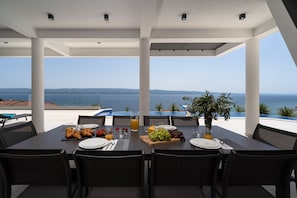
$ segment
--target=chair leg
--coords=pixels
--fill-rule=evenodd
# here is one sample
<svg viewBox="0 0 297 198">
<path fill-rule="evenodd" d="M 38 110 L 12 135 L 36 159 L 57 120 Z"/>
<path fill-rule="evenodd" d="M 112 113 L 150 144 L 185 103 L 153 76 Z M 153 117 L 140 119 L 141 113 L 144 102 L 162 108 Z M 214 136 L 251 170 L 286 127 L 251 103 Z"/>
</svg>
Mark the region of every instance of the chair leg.
<svg viewBox="0 0 297 198">
<path fill-rule="evenodd" d="M 290 198 L 290 183 L 284 182 L 286 183 L 276 185 L 276 198 Z"/>
<path fill-rule="evenodd" d="M 216 188 L 215 187 L 211 187 L 211 198 L 216 198 Z"/>
<path fill-rule="evenodd" d="M 297 168 L 294 168 L 293 172 L 294 170 L 294 176 L 293 181 L 295 182 L 296 190 L 297 188 Z"/>
</svg>

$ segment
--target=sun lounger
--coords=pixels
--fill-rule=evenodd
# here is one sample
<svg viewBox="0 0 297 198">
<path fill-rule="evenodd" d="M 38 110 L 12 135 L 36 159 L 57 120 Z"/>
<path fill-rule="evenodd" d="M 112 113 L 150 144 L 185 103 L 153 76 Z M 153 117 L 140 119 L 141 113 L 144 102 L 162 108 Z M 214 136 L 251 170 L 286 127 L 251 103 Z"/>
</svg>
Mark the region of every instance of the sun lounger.
<svg viewBox="0 0 297 198">
<path fill-rule="evenodd" d="M 6 121 L 9 120 L 15 119 L 18 120 L 19 118 L 23 118 L 24 117 L 27 121 L 27 117 L 29 116 L 33 116 L 30 114 L 18 114 L 4 113 L 5 114 L 0 114 L 0 122 L 2 125 L 2 129 L 4 126 Z"/>
</svg>

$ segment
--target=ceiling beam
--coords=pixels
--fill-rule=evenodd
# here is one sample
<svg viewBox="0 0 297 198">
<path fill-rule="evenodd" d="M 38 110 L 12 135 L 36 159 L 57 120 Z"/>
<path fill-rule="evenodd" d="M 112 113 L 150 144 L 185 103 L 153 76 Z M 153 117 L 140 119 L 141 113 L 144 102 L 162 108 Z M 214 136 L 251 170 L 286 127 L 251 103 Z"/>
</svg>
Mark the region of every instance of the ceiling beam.
<svg viewBox="0 0 297 198">
<path fill-rule="evenodd" d="M 228 29 L 224 30 L 218 29 L 204 29 L 200 30 L 196 29 L 186 29 L 182 30 L 170 29 L 160 29 L 158 30 L 153 30 L 151 36 L 152 42 L 159 42 L 180 40 L 180 42 L 236 42 L 242 42 L 253 37 L 253 30 L 232 30 Z M 134 29 L 122 30 L 100 30 L 102 29 L 94 30 L 59 30 L 37 30 L 38 37 L 41 38 L 52 39 L 50 38 L 63 39 L 88 39 L 92 38 L 113 39 L 140 39 L 140 34 L 139 30 Z"/>
<path fill-rule="evenodd" d="M 0 48 L 0 56 L 3 57 L 27 57 L 31 56 L 31 48 Z"/>
<path fill-rule="evenodd" d="M 17 32 L 10 29 L 0 29 L 0 38 L 7 38 L 5 39 L 10 38 L 15 38 L 19 39 L 18 38 L 22 39 L 26 38 L 26 39 L 28 38 L 23 35 Z"/>
<path fill-rule="evenodd" d="M 14 15 L 14 13 L 8 10 L 1 10 L 0 13 L 0 24 L 4 25 L 5 26 L 26 37 L 31 38 L 35 38 L 37 37 L 35 29 L 25 23 L 20 23 L 20 22 Z"/>
<path fill-rule="evenodd" d="M 31 57 L 32 50 L 30 49 L 32 48 L 15 48 L 11 47 L 13 48 L 0 48 L 0 57 L 18 57 L 16 58 L 23 57 Z M 61 54 L 56 53 L 56 52 L 48 48 L 45 48 L 44 55 L 46 57 L 61 57 Z"/>
<path fill-rule="evenodd" d="M 46 47 L 62 55 L 63 56 L 68 56 L 66 57 L 70 56 L 70 51 L 68 47 L 63 43 L 59 42 L 47 42 L 45 43 L 45 47 Z"/>
<path fill-rule="evenodd" d="M 236 49 L 240 49 L 239 48 L 244 46 L 245 43 L 228 43 L 220 47 L 215 50 L 215 55 L 217 56 L 221 56 L 236 50 Z"/>
<path fill-rule="evenodd" d="M 152 29 L 155 24 L 157 23 L 162 5 L 163 4 L 163 0 L 149 0 L 151 1 L 146 0 L 142 0 L 141 6 L 142 4 L 142 9 L 141 13 L 142 13 L 141 17 L 140 30 L 140 38 L 150 38 Z"/>
<path fill-rule="evenodd" d="M 279 30 L 278 29 L 278 28 L 276 24 L 274 19 L 272 19 L 270 20 L 265 23 L 261 25 L 256 28 L 253 29 L 253 36 L 257 38 L 262 38 Z"/>
<path fill-rule="evenodd" d="M 182 30 L 168 29 L 163 29 L 159 30 L 153 30 L 151 37 L 151 42 L 193 42 L 191 43 L 198 42 L 242 42 L 253 37 L 252 30 L 232 30 L 228 29 L 224 30 L 218 29 L 200 29 L 202 30 L 194 29 L 186 29 Z"/>
<path fill-rule="evenodd" d="M 137 48 L 100 48 L 102 49 L 96 48 L 71 48 L 70 50 L 70 54 L 71 56 L 86 57 L 108 57 L 119 56 L 117 57 L 124 56 L 139 56 L 139 49 Z"/>
<path fill-rule="evenodd" d="M 70 29 L 72 30 L 66 29 L 53 29 L 49 30 L 45 29 L 40 29 L 36 31 L 39 38 L 52 38 L 67 39 L 71 39 L 75 38 L 78 39 L 99 38 L 113 38 L 132 39 L 130 38 L 138 39 L 139 37 L 139 30 L 135 29 L 114 29 L 110 30 L 100 29 L 90 29 L 86 30 Z"/>
</svg>

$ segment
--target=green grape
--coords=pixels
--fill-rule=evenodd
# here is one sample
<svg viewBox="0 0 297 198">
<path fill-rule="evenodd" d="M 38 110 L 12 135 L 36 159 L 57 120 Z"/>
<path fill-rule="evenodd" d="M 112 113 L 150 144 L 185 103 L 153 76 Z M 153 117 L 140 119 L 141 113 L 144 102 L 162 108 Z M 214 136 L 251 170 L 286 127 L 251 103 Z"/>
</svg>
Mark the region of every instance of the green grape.
<svg viewBox="0 0 297 198">
<path fill-rule="evenodd" d="M 171 135 L 168 131 L 169 130 L 167 130 L 163 128 L 159 128 L 153 132 L 149 133 L 149 139 L 153 141 L 170 141 Z"/>
</svg>

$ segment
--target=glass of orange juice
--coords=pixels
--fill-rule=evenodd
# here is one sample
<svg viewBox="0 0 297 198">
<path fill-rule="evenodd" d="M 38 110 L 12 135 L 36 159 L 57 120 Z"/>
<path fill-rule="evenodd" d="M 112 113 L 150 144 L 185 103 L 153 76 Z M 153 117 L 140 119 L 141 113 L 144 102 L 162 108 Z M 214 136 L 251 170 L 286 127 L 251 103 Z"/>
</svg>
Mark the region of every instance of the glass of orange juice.
<svg viewBox="0 0 297 198">
<path fill-rule="evenodd" d="M 131 117 L 130 122 L 131 131 L 133 132 L 134 131 L 138 131 L 139 127 L 139 120 L 138 115 L 133 115 L 132 113 Z"/>
</svg>

